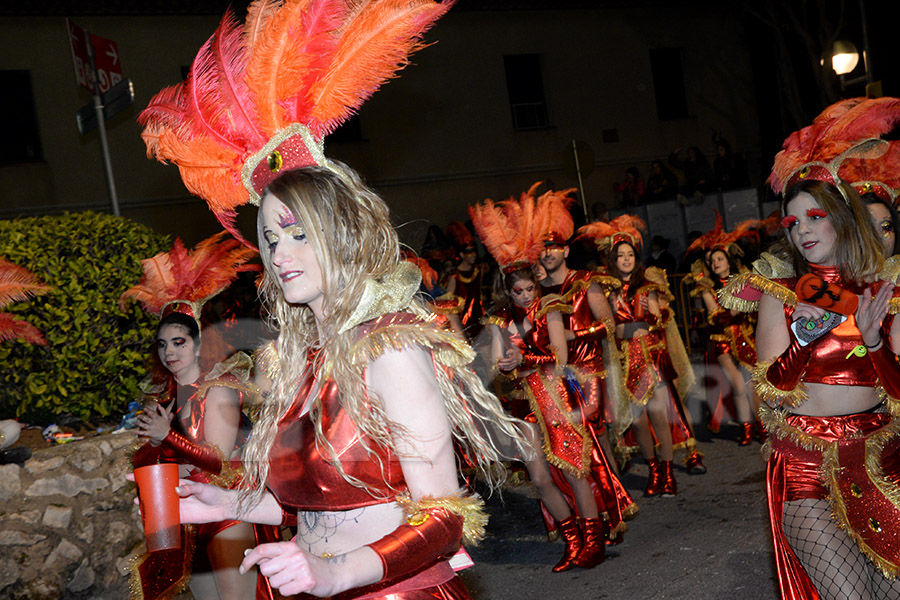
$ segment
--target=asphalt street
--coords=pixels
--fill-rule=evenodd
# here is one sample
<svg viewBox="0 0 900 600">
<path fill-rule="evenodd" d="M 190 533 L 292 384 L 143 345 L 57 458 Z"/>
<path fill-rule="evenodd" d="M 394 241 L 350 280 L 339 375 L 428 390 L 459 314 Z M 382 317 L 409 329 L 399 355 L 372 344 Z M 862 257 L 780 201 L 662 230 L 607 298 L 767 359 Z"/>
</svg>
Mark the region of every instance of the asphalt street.
<svg viewBox="0 0 900 600">
<path fill-rule="evenodd" d="M 641 508 L 620 545 L 608 549 L 606 562 L 590 570 L 579 569 L 557 574 L 550 570 L 563 553 L 563 541 L 548 542 L 535 493 L 531 484 L 505 489 L 487 500 L 491 518 L 486 539 L 469 551 L 476 565 L 460 573 L 475 600 L 526 600 L 675 599 L 710 600 L 727 598 L 745 600 L 774 600 L 779 597 L 766 512 L 764 473 L 766 468 L 757 442 L 744 448 L 736 445 L 737 427 L 733 425 L 714 436 L 699 426 L 696 432 L 708 474 L 690 475 L 676 466 L 678 494 L 675 498 L 642 497 L 648 468 L 639 457 L 621 480 Z"/>
</svg>

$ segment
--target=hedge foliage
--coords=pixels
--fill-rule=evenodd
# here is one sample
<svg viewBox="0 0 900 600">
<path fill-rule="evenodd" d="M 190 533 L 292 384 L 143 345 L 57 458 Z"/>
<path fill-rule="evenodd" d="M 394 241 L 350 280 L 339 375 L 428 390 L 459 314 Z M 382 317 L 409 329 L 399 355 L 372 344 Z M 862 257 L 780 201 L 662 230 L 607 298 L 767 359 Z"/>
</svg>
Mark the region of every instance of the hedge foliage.
<svg viewBox="0 0 900 600">
<path fill-rule="evenodd" d="M 146 375 L 146 362 L 155 332 L 156 320 L 131 301 L 122 312 L 118 305 L 120 294 L 140 280 L 142 272 L 140 260 L 168 249 L 171 240 L 146 227 L 124 218 L 89 211 L 55 216 L 29 217 L 0 221 L 0 256 L 31 271 L 53 290 L 30 301 L 13 304 L 6 309 L 33 324 L 43 333 L 48 343 L 45 348 L 11 340 L 0 345 L 0 418 L 18 417 L 27 422 L 52 422 L 54 417 L 69 413 L 83 420 L 125 412 L 128 402 L 139 396 L 138 382 Z"/>
</svg>

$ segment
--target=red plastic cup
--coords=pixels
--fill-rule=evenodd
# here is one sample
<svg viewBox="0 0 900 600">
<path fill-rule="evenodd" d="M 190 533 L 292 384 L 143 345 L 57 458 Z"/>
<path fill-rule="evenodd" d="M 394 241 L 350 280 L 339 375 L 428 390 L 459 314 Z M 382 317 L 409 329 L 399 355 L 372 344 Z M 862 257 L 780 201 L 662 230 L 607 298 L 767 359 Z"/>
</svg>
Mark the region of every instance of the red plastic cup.
<svg viewBox="0 0 900 600">
<path fill-rule="evenodd" d="M 643 295 L 635 295 L 635 307 L 634 314 L 635 320 L 639 321 L 643 319 L 645 311 L 642 303 Z"/>
<path fill-rule="evenodd" d="M 150 552 L 174 549 L 181 546 L 181 536 L 179 498 L 175 490 L 179 477 L 178 464 L 154 464 L 135 469 L 134 474 L 139 493 L 139 498 L 147 549 Z"/>
</svg>

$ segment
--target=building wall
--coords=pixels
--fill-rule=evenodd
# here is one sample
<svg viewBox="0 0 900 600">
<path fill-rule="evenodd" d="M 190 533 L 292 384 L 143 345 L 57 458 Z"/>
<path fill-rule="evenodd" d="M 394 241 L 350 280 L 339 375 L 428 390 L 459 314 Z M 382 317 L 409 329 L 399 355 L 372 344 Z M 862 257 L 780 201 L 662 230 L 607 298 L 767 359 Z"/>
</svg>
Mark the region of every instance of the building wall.
<svg viewBox="0 0 900 600">
<path fill-rule="evenodd" d="M 712 159 L 712 131 L 719 129 L 735 148 L 753 157 L 759 146 L 751 71 L 739 17 L 726 8 L 716 11 L 706 8 L 507 11 L 451 11 L 426 37 L 436 43 L 415 55 L 407 69 L 376 93 L 361 110 L 363 141 L 328 144 L 326 152 L 355 166 L 390 203 L 404 240 L 418 248 L 427 224 L 466 219 L 465 206 L 488 197 L 496 199 L 519 193 L 540 179 L 557 188 L 576 186 L 577 180 L 563 168 L 563 151 L 576 139 L 589 145 L 594 155 L 583 180 L 586 204 L 602 200 L 613 207 L 612 186 L 628 166 L 636 165 L 645 178 L 651 159 L 664 158 L 675 147 L 697 145 Z M 31 69 L 45 159 L 42 165 L 0 166 L 0 216 L 65 207 L 107 209 L 108 197 L 97 133 L 79 136 L 73 113 L 91 97 L 76 86 L 63 18 L 28 17 L 0 19 L 0 69 Z M 113 167 L 122 213 L 191 242 L 217 229 L 198 201 L 188 199 L 176 169 L 147 160 L 135 117 L 156 91 L 181 79 L 181 71 L 216 26 L 218 17 L 78 17 L 76 23 L 118 43 L 124 71 L 135 83 L 136 104 L 108 123 Z M 505 54 L 540 53 L 550 128 L 517 132 L 512 127 L 503 60 Z M 689 118 L 672 121 L 658 120 L 648 50 L 660 47 L 682 47 Z M 241 211 L 240 226 L 252 236 L 253 209 Z M 603 131 L 617 129 L 619 142 L 603 143 Z"/>
</svg>

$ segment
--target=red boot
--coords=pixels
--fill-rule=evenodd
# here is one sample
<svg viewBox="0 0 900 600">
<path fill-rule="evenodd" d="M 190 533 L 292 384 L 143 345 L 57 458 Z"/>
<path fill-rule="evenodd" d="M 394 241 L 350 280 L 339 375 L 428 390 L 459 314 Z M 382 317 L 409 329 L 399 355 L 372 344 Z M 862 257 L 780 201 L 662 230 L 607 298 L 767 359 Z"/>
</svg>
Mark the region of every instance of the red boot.
<svg viewBox="0 0 900 600">
<path fill-rule="evenodd" d="M 568 570 L 575 566 L 575 560 L 581 551 L 583 546 L 581 534 L 574 514 L 569 517 L 557 523 L 557 527 L 561 534 L 565 543 L 565 550 L 562 559 L 552 568 L 553 572 L 560 572 Z"/>
<path fill-rule="evenodd" d="M 661 475 L 661 468 L 660 461 L 655 457 L 651 457 L 648 461 L 649 472 L 647 485 L 644 492 L 644 496 L 655 496 L 661 493 L 663 483 Z"/>
<path fill-rule="evenodd" d="M 688 458 L 686 462 L 686 468 L 689 474 L 694 475 L 707 473 L 707 469 L 702 461 L 702 454 L 698 451 L 695 450 Z"/>
<path fill-rule="evenodd" d="M 677 493 L 677 486 L 673 471 L 673 461 L 661 461 L 661 475 L 662 483 L 661 496 L 666 497 L 674 497 Z"/>
<path fill-rule="evenodd" d="M 608 526 L 607 522 L 600 518 L 584 518 L 581 523 L 583 532 L 583 546 L 580 552 L 573 561 L 574 565 L 583 568 L 592 568 L 602 563 L 605 558 L 606 537 Z"/>
<path fill-rule="evenodd" d="M 754 428 L 753 423 L 747 422 L 741 424 L 741 434 L 738 440 L 739 446 L 746 446 L 751 444 L 753 440 Z"/>
</svg>

